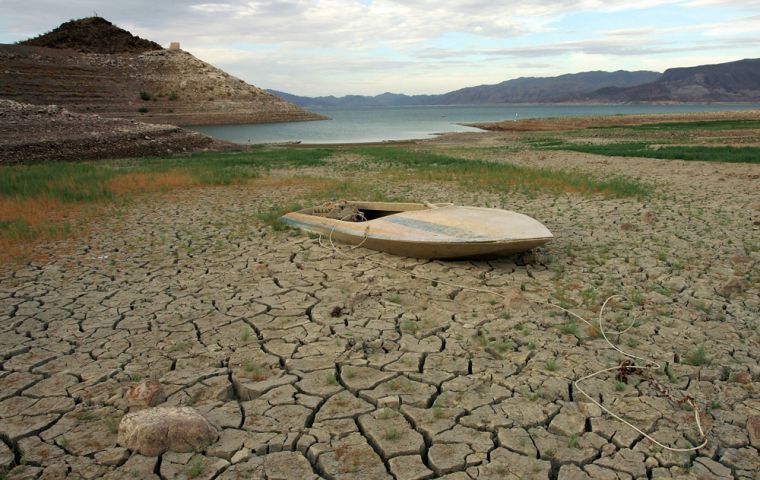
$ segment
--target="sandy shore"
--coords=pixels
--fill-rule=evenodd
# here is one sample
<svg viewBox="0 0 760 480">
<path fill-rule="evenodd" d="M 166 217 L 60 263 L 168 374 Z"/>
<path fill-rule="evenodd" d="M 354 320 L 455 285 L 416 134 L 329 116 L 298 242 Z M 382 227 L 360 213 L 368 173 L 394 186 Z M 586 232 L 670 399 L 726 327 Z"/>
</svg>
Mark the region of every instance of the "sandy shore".
<svg viewBox="0 0 760 480">
<path fill-rule="evenodd" d="M 517 148 L 514 132 L 448 135 L 415 147 L 450 155 L 556 169 L 576 169 L 599 178 L 627 175 L 651 184 L 651 197 L 614 199 L 570 194 L 472 191 L 455 184 L 415 180 L 387 182 L 353 154 L 339 149 L 325 166 L 275 171 L 244 186 L 205 188 L 169 194 L 138 204 L 99 224 L 87 238 L 59 245 L 61 254 L 0 274 L 0 467 L 11 470 L 7 478 L 80 476 L 90 478 L 239 478 L 414 479 L 757 478 L 760 439 L 760 197 L 760 165 L 621 158 Z M 389 195 L 412 195 L 422 200 L 508 208 L 534 216 L 554 232 L 555 240 L 535 254 L 487 262 L 443 262 L 406 259 L 360 249 L 337 252 L 313 238 L 264 226 L 255 214 L 307 194 L 315 178 L 368 182 Z M 189 405 L 209 419 L 220 432 L 219 440 L 197 454 L 167 453 L 159 458 L 135 454 L 117 443 L 117 423 L 128 409 L 122 390 L 149 377 L 161 382 L 170 406 Z M 694 398 L 707 434 L 707 446 L 695 452 L 673 452 L 657 446 L 596 407 L 573 385 L 576 379 L 625 360 L 593 329 L 540 302 L 555 302 L 594 322 L 604 299 L 618 293 L 632 300 L 612 305 L 605 320 L 609 329 L 619 329 L 635 318 L 634 328 L 610 339 L 621 348 L 667 367 L 646 375 L 631 373 L 622 383 L 612 373 L 581 384 L 586 392 L 667 446 L 685 448 L 701 442 L 691 412 L 668 399 L 656 386 L 661 384 L 677 399 Z M 507 299 L 413 277 L 417 274 L 462 286 L 492 289 Z M 378 268 L 378 262 L 403 270 Z"/>
</svg>

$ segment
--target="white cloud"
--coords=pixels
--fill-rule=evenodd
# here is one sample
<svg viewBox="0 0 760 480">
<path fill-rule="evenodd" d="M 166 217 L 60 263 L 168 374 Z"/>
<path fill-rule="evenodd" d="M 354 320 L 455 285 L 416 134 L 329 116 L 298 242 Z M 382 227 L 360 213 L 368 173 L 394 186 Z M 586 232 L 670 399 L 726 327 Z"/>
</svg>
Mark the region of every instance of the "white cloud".
<svg viewBox="0 0 760 480">
<path fill-rule="evenodd" d="M 415 93 L 439 93 L 470 85 L 502 81 L 518 75 L 549 74 L 598 69 L 631 69 L 648 62 L 668 66 L 682 65 L 687 57 L 721 49 L 737 51 L 736 58 L 746 55 L 760 27 L 760 0 L 520 0 L 512 2 L 485 0 L 371 0 L 199 0 L 106 2 L 102 0 L 61 2 L 57 0 L 0 0 L 0 34 L 5 41 L 14 41 L 49 30 L 67 19 L 99 14 L 140 36 L 165 44 L 178 40 L 186 50 L 252 83 L 262 86 L 308 94 L 378 93 L 388 90 Z M 680 24 L 655 28 L 642 23 L 615 29 L 594 25 L 577 33 L 558 27 L 567 13 L 577 18 L 587 12 L 605 12 L 625 18 L 627 10 L 661 7 L 700 9 L 707 5 L 745 14 L 736 21 L 685 26 Z"/>
</svg>

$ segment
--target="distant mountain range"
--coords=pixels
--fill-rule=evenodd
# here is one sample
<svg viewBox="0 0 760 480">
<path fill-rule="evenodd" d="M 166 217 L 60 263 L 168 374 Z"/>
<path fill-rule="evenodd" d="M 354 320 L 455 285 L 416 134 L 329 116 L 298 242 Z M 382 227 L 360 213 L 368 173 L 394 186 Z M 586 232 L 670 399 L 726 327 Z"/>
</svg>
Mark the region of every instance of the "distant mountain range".
<svg viewBox="0 0 760 480">
<path fill-rule="evenodd" d="M 298 105 L 308 107 L 374 107 L 428 105 L 469 105 L 515 103 L 626 103 L 651 102 L 760 102 L 760 59 L 747 59 L 728 63 L 685 68 L 667 69 L 663 74 L 651 71 L 620 71 L 612 72 L 596 71 L 562 75 L 554 77 L 526 77 L 510 80 L 493 85 L 483 85 L 465 88 L 438 95 L 412 95 L 385 93 L 375 96 L 350 95 L 341 97 L 330 96 L 316 97 L 304 97 L 274 90 L 270 92 Z"/>
<path fill-rule="evenodd" d="M 760 101 L 760 59 L 745 59 L 733 62 L 685 68 L 674 68 L 666 70 L 662 76 L 653 82 L 625 88 L 611 87 L 603 88 L 595 92 L 594 97 L 606 101 L 623 103 L 634 102 L 755 102 Z"/>
</svg>

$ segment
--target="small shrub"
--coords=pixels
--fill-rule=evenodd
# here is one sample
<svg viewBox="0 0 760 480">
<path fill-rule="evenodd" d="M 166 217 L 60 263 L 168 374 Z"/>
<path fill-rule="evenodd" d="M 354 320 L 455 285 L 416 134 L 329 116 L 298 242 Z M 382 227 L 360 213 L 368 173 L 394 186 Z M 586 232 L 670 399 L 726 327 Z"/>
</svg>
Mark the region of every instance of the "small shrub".
<svg viewBox="0 0 760 480">
<path fill-rule="evenodd" d="M 240 339 L 244 343 L 249 341 L 251 334 L 250 329 L 246 328 L 245 328 L 242 333 Z"/>
<path fill-rule="evenodd" d="M 494 342 L 493 347 L 498 353 L 502 354 L 510 350 L 514 350 L 514 344 L 510 339 L 506 339 L 499 342 Z"/>
<path fill-rule="evenodd" d="M 171 92 L 169 96 L 168 95 L 168 100 L 172 101 L 176 101 L 178 97 L 179 96 L 175 93 L 177 92 Z"/>
<path fill-rule="evenodd" d="M 201 457 L 196 457 L 191 463 L 187 475 L 190 478 L 195 478 L 199 476 L 204 471 L 203 458 Z"/>
<path fill-rule="evenodd" d="M 388 440 L 396 440 L 400 437 L 400 433 L 398 431 L 395 427 L 387 427 L 385 431 L 385 438 Z"/>
<path fill-rule="evenodd" d="M 392 303 L 399 304 L 401 303 L 401 299 L 399 294 L 397 292 L 396 294 L 392 294 L 387 297 L 387 300 Z"/>
<path fill-rule="evenodd" d="M 380 412 L 379 417 L 382 420 L 386 420 L 391 418 L 395 415 L 393 410 L 389 408 L 386 407 Z"/>
<path fill-rule="evenodd" d="M 684 362 L 689 365 L 696 366 L 700 366 L 709 364 L 710 360 L 705 349 L 703 344 L 700 345 L 694 350 L 688 353 L 684 358 Z"/>
<path fill-rule="evenodd" d="M 401 331 L 406 333 L 415 334 L 419 331 L 419 326 L 416 322 L 409 320 L 404 320 L 401 325 Z M 397 303 L 399 302 L 395 302 L 393 303 Z"/>
<path fill-rule="evenodd" d="M 550 359 L 545 362 L 545 369 L 552 372 L 557 370 L 557 364 L 556 359 Z"/>
<path fill-rule="evenodd" d="M 143 114 L 148 112 L 149 110 L 148 108 L 144 107 L 140 107 L 138 110 L 139 113 L 143 113 Z"/>
<path fill-rule="evenodd" d="M 139 94 L 141 100 L 146 101 L 150 101 L 152 98 L 151 94 L 145 91 L 141 91 Z"/>
<path fill-rule="evenodd" d="M 578 331 L 577 323 L 573 320 L 570 321 L 559 326 L 558 328 L 561 333 L 566 335 L 568 334 L 573 335 L 577 335 Z"/>
<path fill-rule="evenodd" d="M 543 392 L 539 389 L 534 392 L 527 392 L 527 397 L 530 401 L 534 402 L 538 400 L 539 399 L 543 398 Z"/>
</svg>

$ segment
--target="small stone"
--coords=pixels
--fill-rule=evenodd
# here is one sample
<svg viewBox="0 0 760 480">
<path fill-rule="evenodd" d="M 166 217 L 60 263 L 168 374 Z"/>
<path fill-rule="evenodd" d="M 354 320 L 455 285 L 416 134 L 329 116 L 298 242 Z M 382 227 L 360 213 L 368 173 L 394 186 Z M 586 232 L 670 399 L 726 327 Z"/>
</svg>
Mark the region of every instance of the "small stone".
<svg viewBox="0 0 760 480">
<path fill-rule="evenodd" d="M 118 442 L 122 445 L 145 456 L 158 456 L 166 451 L 185 452 L 200 451 L 215 441 L 218 437 L 217 431 L 206 419 L 193 409 L 188 407 L 155 407 L 130 413 L 124 416 L 119 425 Z"/>
<path fill-rule="evenodd" d="M 153 407 L 165 401 L 166 395 L 161 383 L 150 378 L 130 387 L 125 391 L 124 398 L 130 407 Z"/>
<path fill-rule="evenodd" d="M 733 378 L 736 383 L 743 384 L 747 385 L 748 384 L 752 383 L 752 376 L 749 372 L 743 371 L 742 372 L 738 372 L 733 375 Z"/>
</svg>

